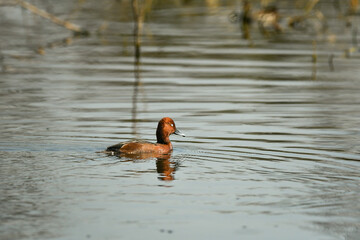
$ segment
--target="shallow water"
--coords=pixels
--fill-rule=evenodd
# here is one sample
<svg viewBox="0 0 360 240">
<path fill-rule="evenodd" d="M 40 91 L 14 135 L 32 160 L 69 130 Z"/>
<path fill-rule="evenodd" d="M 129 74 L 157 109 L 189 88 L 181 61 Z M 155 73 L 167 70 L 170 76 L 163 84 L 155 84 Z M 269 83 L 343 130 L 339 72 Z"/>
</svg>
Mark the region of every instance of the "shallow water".
<svg viewBox="0 0 360 240">
<path fill-rule="evenodd" d="M 344 49 L 351 47 L 351 29 L 344 28 L 333 10 L 328 10 L 332 33 L 338 37 L 336 43 L 328 43 L 326 34 L 314 34 L 291 30 L 279 35 L 265 37 L 254 27 L 251 41 L 242 38 L 238 25 L 229 23 L 228 15 L 235 7 L 230 4 L 214 9 L 201 5 L 159 7 L 150 11 L 145 25 L 141 48 L 140 85 L 134 90 L 134 62 L 131 32 L 133 25 L 126 16 L 107 9 L 96 9 L 95 4 L 87 1 L 73 18 L 75 22 L 94 30 L 104 22 L 109 23 L 108 28 L 87 38 L 77 38 L 69 45 L 46 49 L 46 55 L 37 55 L 32 51 L 40 44 L 68 37 L 68 32 L 15 7 L 1 8 L 1 30 L 7 34 L 1 36 L 2 70 L 0 84 L 1 123 L 0 134 L 0 239 L 144 239 L 221 239 L 360 239 L 360 150 L 359 146 L 360 102 L 359 53 L 353 52 L 350 58 L 344 58 Z M 169 158 L 137 160 L 110 156 L 98 152 L 115 143 L 136 138 L 154 141 L 157 121 L 164 116 L 171 116 L 187 137 L 172 136 L 174 150 Z M 51 10 L 63 18 L 74 7 L 70 1 L 60 6 L 52 6 Z M 312 61 L 314 39 L 318 39 L 316 73 Z M 328 59 L 334 53 L 334 72 L 329 68 Z M 288 12 L 285 0 L 279 11 Z"/>
</svg>

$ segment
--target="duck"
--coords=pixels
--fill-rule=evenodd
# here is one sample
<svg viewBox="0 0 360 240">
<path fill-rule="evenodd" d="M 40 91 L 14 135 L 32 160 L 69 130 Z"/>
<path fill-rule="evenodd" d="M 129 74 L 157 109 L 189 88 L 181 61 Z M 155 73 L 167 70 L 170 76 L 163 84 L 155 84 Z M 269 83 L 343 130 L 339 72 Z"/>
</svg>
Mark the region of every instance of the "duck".
<svg viewBox="0 0 360 240">
<path fill-rule="evenodd" d="M 144 154 L 149 155 L 168 154 L 173 151 L 173 147 L 169 137 L 173 134 L 185 137 L 185 135 L 178 129 L 176 127 L 174 120 L 169 117 L 163 117 L 158 123 L 156 132 L 157 142 L 155 143 L 140 141 L 123 142 L 107 147 L 105 152 L 112 155 L 142 155 Z"/>
</svg>

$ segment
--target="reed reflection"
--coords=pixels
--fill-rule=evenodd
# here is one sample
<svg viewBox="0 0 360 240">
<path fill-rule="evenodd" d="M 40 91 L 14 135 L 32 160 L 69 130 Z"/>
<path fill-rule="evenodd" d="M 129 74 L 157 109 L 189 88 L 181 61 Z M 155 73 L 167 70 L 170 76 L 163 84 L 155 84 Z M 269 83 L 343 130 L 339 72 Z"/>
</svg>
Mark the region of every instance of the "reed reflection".
<svg viewBox="0 0 360 240">
<path fill-rule="evenodd" d="M 134 20 L 134 34 L 133 32 L 134 40 L 134 52 L 135 50 L 134 59 L 134 87 L 132 101 L 132 119 L 133 127 L 132 125 L 133 134 L 136 135 L 137 133 L 137 125 L 136 127 L 137 119 L 137 110 L 138 90 L 141 83 L 140 69 L 141 59 L 140 61 L 141 53 L 141 34 L 143 22 L 144 15 L 143 8 L 140 8 L 139 2 L 136 0 L 132 0 L 132 8 Z"/>
<path fill-rule="evenodd" d="M 251 5 L 248 1 L 244 1 L 243 4 L 243 9 L 242 11 L 243 13 L 241 17 L 241 27 L 242 35 L 244 39 L 249 40 L 250 38 L 250 26 L 252 21 L 251 16 Z"/>
<path fill-rule="evenodd" d="M 242 34 L 242 38 L 248 40 L 250 40 L 251 36 L 250 35 L 250 29 L 252 21 L 251 10 L 251 4 L 247 1 L 245 0 L 242 5 L 241 10 L 240 8 L 240 13 L 234 12 L 233 12 L 229 15 L 229 19 L 231 23 L 235 23 L 235 24 L 239 23 L 240 25 L 240 29 Z"/>
</svg>

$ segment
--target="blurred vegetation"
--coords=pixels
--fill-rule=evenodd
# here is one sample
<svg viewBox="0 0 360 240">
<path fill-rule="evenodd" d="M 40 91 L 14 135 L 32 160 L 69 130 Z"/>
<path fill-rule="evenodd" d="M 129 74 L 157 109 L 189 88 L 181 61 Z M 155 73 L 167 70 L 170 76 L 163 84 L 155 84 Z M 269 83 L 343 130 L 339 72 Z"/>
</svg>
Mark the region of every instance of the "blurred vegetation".
<svg viewBox="0 0 360 240">
<path fill-rule="evenodd" d="M 115 22 L 134 22 L 133 41 L 128 37 L 130 33 L 117 33 L 125 35 L 123 45 L 129 45 L 130 41 L 134 43 L 135 65 L 140 66 L 140 55 L 141 37 L 144 31 L 149 36 L 151 35 L 144 26 L 147 21 L 151 21 L 153 11 L 172 8 L 179 8 L 181 14 L 185 15 L 200 14 L 223 14 L 226 8 L 230 24 L 238 24 L 243 38 L 247 40 L 252 44 L 252 36 L 256 30 L 266 39 L 282 34 L 290 34 L 294 31 L 300 31 L 314 36 L 314 42 L 319 34 L 326 37 L 330 43 L 336 42 L 337 36 L 329 30 L 330 25 L 325 7 L 338 15 L 338 21 L 352 32 L 352 43 L 344 51 L 344 57 L 350 57 L 354 52 L 358 52 L 358 27 L 352 20 L 354 16 L 359 16 L 359 0 L 250 0 L 206 0 L 202 1 L 190 0 L 107 0 L 99 2 L 92 0 L 80 0 L 71 2 L 73 7 L 69 7 L 68 13 L 58 17 L 55 10 L 60 3 L 52 1 L 39 0 L 35 1 L 13 0 L 0 0 L 0 7 L 13 7 L 21 8 L 30 13 L 39 17 L 49 24 L 55 24 L 69 30 L 71 34 L 60 39 L 39 45 L 35 51 L 39 54 L 45 54 L 47 49 L 72 44 L 78 37 L 87 37 L 96 34 L 100 36 L 115 30 L 111 25 Z M 88 8 L 98 11 L 96 19 L 101 21 L 94 25 L 81 26 L 76 23 L 80 14 Z M 334 55 L 330 57 L 329 62 L 330 69 L 334 69 L 333 62 Z M 204 8 L 201 13 L 193 10 L 198 8 Z M 317 44 L 312 42 L 313 48 L 315 54 Z M 312 61 L 316 63 L 316 57 L 312 56 Z"/>
<path fill-rule="evenodd" d="M 70 9 L 66 17 L 60 18 L 51 12 L 59 3 L 51 1 L 0 0 L 0 7 L 9 6 L 20 7 L 40 17 L 48 20 L 52 23 L 57 24 L 71 31 L 76 35 L 86 36 L 92 33 L 103 33 L 108 29 L 111 22 L 115 20 L 122 21 L 138 21 L 136 25 L 141 33 L 143 29 L 143 23 L 147 21 L 153 10 L 171 8 L 181 8 L 184 14 L 193 14 L 192 9 L 200 7 L 204 7 L 208 14 L 213 14 L 225 7 L 234 11 L 228 15 L 231 23 L 240 23 L 244 39 L 250 39 L 250 33 L 251 27 L 255 22 L 264 37 L 283 32 L 290 28 L 298 30 L 311 31 L 317 33 L 322 31 L 326 31 L 328 27 L 327 16 L 322 10 L 323 7 L 333 8 L 337 13 L 340 21 L 343 21 L 349 28 L 352 24 L 350 16 L 359 15 L 359 0 L 296 0 L 292 1 L 286 0 L 208 0 L 201 1 L 191 0 L 122 0 L 108 0 L 100 2 L 91 0 L 79 0 L 73 2 L 74 8 Z M 71 22 L 76 20 L 76 16 L 87 7 L 85 6 L 90 6 L 105 15 L 101 24 L 97 25 L 95 29 L 89 29 Z M 139 11 L 132 11 L 135 5 Z"/>
</svg>

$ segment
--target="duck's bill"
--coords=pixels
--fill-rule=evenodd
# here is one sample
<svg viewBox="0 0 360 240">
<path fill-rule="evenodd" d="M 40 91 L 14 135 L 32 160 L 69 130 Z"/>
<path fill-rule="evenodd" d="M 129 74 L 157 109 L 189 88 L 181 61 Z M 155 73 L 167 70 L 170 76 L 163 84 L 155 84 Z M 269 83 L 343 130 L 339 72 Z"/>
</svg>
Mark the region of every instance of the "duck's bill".
<svg viewBox="0 0 360 240">
<path fill-rule="evenodd" d="M 179 135 L 185 137 L 185 133 L 184 135 L 180 130 L 177 129 L 174 133 L 174 134 Z"/>
</svg>

